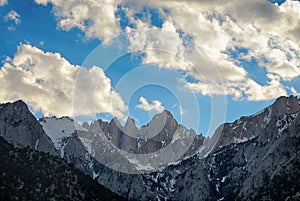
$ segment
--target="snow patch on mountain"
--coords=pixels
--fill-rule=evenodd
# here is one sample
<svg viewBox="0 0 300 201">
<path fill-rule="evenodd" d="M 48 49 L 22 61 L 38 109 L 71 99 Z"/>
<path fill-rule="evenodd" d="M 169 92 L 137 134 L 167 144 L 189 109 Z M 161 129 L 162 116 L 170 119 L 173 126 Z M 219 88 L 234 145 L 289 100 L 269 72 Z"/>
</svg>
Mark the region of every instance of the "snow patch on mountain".
<svg viewBox="0 0 300 201">
<path fill-rule="evenodd" d="M 141 163 L 141 161 L 136 158 L 132 158 L 127 156 L 125 156 L 128 160 L 130 163 L 134 164 L 137 170 L 142 171 L 151 171 L 155 170 L 155 167 L 151 166 L 151 164 L 149 163 L 145 165 Z"/>
<path fill-rule="evenodd" d="M 289 128 L 291 124 L 296 118 L 298 114 L 299 113 L 295 113 L 295 114 L 288 115 L 284 115 L 284 116 L 277 120 L 276 125 L 276 126 L 278 129 L 278 133 L 281 134 L 281 133 Z"/>
<path fill-rule="evenodd" d="M 234 143 L 242 143 L 248 141 L 248 138 L 247 137 L 239 138 L 234 137 Z"/>
<path fill-rule="evenodd" d="M 263 121 L 264 121 L 265 124 L 269 124 L 270 120 L 271 122 L 272 112 L 272 108 L 270 105 L 268 108 L 267 106 L 267 110 L 268 112 L 266 116 L 265 116 Z"/>
<path fill-rule="evenodd" d="M 39 139 L 37 139 L 35 143 L 35 150 L 39 149 L 38 148 L 39 143 Z"/>
<path fill-rule="evenodd" d="M 45 118 L 39 121 L 47 135 L 48 135 L 54 144 L 56 149 L 61 150 L 66 145 L 64 139 L 65 139 L 71 136 L 75 131 L 75 130 L 79 130 L 86 131 L 86 129 L 82 127 L 71 119 L 67 117 L 57 118 L 53 117 L 51 118 Z M 62 152 L 60 156 L 64 155 Z"/>
<path fill-rule="evenodd" d="M 93 171 L 93 177 L 92 177 L 94 181 L 99 175 L 99 173 L 95 173 L 95 171 Z"/>
</svg>

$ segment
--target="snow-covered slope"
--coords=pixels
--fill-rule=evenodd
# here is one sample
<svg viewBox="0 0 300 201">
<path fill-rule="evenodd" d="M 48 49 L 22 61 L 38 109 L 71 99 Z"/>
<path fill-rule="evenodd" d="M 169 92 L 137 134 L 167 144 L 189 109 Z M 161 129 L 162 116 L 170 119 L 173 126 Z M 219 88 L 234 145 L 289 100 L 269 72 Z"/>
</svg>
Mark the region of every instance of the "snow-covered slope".
<svg viewBox="0 0 300 201">
<path fill-rule="evenodd" d="M 60 151 L 61 155 L 61 157 L 64 157 L 64 147 L 67 143 L 70 136 L 71 137 L 75 130 L 86 131 L 86 129 L 82 127 L 71 119 L 67 117 L 58 118 L 54 117 L 49 117 L 51 118 L 44 118 L 39 121 L 47 135 L 48 135 L 54 144 L 56 149 Z"/>
</svg>

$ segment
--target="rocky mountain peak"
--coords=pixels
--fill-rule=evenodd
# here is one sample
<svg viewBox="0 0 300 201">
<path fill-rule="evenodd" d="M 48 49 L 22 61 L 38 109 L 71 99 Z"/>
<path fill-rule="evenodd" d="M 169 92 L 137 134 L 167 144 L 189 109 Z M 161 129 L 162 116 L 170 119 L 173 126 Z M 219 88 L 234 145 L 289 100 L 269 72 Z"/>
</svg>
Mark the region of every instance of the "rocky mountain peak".
<svg viewBox="0 0 300 201">
<path fill-rule="evenodd" d="M 217 129 L 215 134 L 214 134 L 213 138 L 215 142 L 215 149 L 219 147 L 226 146 L 232 143 L 239 143 L 244 142 L 257 137 L 263 132 L 267 126 L 276 127 L 277 120 L 281 118 L 285 115 L 289 115 L 300 111 L 300 101 L 297 97 L 293 96 L 286 97 L 282 96 L 275 100 L 275 102 L 271 105 L 253 115 L 247 116 L 242 117 L 232 123 L 226 123 L 222 125 Z"/>
<path fill-rule="evenodd" d="M 164 116 L 165 115 L 170 118 L 174 118 L 171 112 L 167 110 L 166 110 L 162 111 L 162 112 L 155 115 L 156 116 Z"/>
<path fill-rule="evenodd" d="M 27 108 L 27 104 L 22 100 L 20 99 L 12 103 L 14 105 L 20 108 Z"/>
<path fill-rule="evenodd" d="M 6 140 L 11 143 L 15 146 L 24 147 L 28 146 L 33 149 L 38 150 L 45 152 L 48 152 L 54 155 L 57 155 L 57 152 L 52 143 L 50 139 L 45 132 L 39 123 L 33 115 L 29 110 L 27 106 L 21 99 L 17 101 L 12 103 L 7 103 L 1 106 L 0 121 L 0 135 Z"/>
<path fill-rule="evenodd" d="M 126 128 L 126 124 L 130 124 L 128 125 L 133 124 L 135 125 L 135 120 L 129 116 L 128 115 L 125 125 Z"/>
<path fill-rule="evenodd" d="M 125 124 L 123 128 L 122 126 L 121 129 L 124 133 L 128 134 L 135 135 L 138 133 L 138 128 L 136 126 L 134 119 L 132 119 L 132 118 L 128 116 Z"/>
<path fill-rule="evenodd" d="M 26 104 L 26 103 L 21 100 L 18 100 L 14 102 L 10 102 L 3 104 L 1 104 L 0 109 L 1 109 L 5 110 L 4 109 L 7 111 L 24 111 L 28 110 L 28 108 Z M 17 113 L 18 115 L 21 113 Z"/>
<path fill-rule="evenodd" d="M 166 110 L 162 111 L 162 112 L 155 115 L 153 117 L 151 120 L 152 121 L 157 119 L 158 120 L 164 119 L 165 118 L 169 120 L 174 120 L 176 121 L 173 116 L 171 112 L 167 110 Z"/>
<path fill-rule="evenodd" d="M 112 127 L 113 126 L 121 127 L 121 124 L 117 117 L 114 117 L 114 119 L 113 117 L 109 123 Z"/>
<path fill-rule="evenodd" d="M 299 99 L 295 96 L 291 96 L 287 97 L 283 96 L 276 99 L 276 100 L 271 106 L 274 115 L 275 113 L 277 116 L 281 116 L 285 114 L 291 114 L 296 112 L 300 110 L 300 99 Z"/>
</svg>

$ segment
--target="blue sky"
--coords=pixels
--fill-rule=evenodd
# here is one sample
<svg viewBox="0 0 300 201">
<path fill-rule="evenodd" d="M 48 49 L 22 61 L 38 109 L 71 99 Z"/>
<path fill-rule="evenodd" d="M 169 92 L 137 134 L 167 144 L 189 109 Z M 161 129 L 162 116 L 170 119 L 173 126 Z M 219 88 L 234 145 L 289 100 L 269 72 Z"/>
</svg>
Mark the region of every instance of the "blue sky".
<svg viewBox="0 0 300 201">
<path fill-rule="evenodd" d="M 0 51 L 1 56 L 8 56 L 12 57 L 15 53 L 18 45 L 21 43 L 28 43 L 41 48 L 46 51 L 59 52 L 68 60 L 75 64 L 81 64 L 90 51 L 91 52 L 101 41 L 93 39 L 84 40 L 83 33 L 75 29 L 68 32 L 58 29 L 57 28 L 55 17 L 51 12 L 52 8 L 51 4 L 44 6 L 39 5 L 30 0 L 25 0 L 21 2 L 16 0 L 10 0 L 7 5 L 0 7 L 1 20 L 2 18 L 3 20 L 9 11 L 13 10 L 21 15 L 21 23 L 18 25 L 14 25 L 13 21 L 2 21 L 0 25 L 2 38 Z M 11 24 L 16 27 L 16 31 L 9 31 L 7 27 Z"/>
<path fill-rule="evenodd" d="M 74 87 L 71 83 L 77 83 L 78 79 L 74 80 L 75 70 L 87 68 L 90 74 L 99 72 L 101 81 L 95 83 L 100 90 L 108 90 L 107 94 L 99 97 L 99 103 L 95 103 L 93 112 L 82 114 L 77 111 L 80 120 L 87 119 L 86 114 L 99 118 L 109 119 L 115 115 L 131 115 L 139 126 L 148 123 L 153 115 L 159 112 L 161 108 L 169 110 L 179 122 L 205 135 L 212 134 L 214 129 L 221 123 L 235 120 L 242 116 L 250 115 L 269 105 L 280 95 L 297 95 L 300 90 L 299 67 L 299 54 L 293 54 L 299 50 L 300 30 L 295 9 L 300 8 L 299 2 L 294 2 L 274 1 L 254 1 L 243 4 L 238 1 L 216 6 L 211 3 L 190 3 L 183 1 L 168 4 L 127 1 L 121 3 L 111 0 L 106 3 L 93 5 L 89 1 L 81 0 L 74 6 L 71 0 L 61 3 L 57 0 L 37 1 L 26 0 L 22 1 L 10 0 L 0 7 L 0 26 L 1 34 L 0 47 L 2 84 L 3 88 L 1 101 L 11 101 L 15 99 L 22 99 L 27 101 L 37 117 L 44 115 L 70 115 L 75 108 L 67 109 L 71 102 Z M 35 80 L 34 85 L 28 87 L 28 94 L 18 92 L 24 87 L 24 83 L 12 90 L 8 83 L 18 82 L 18 77 L 8 76 L 8 66 L 18 69 L 31 69 L 23 72 L 27 80 Z M 43 74 L 48 70 L 47 62 L 60 65 L 63 57 L 68 63 L 61 66 L 68 65 L 72 73 L 66 74 L 59 80 L 53 79 L 52 70 L 62 70 L 56 66 L 49 70 L 49 76 Z M 279 21 L 287 21 L 294 16 L 296 22 L 287 28 Z M 63 104 L 58 101 L 45 100 L 50 93 L 60 97 Z M 93 84 L 85 86 L 83 81 L 78 97 L 85 99 L 81 96 Z M 113 99 L 113 108 L 107 109 L 105 103 L 109 98 Z M 37 55 L 45 56 L 46 61 L 39 61 Z M 45 95 L 45 99 L 36 100 L 37 95 L 42 97 L 41 92 Z M 103 70 L 104 75 L 98 70 L 93 69 L 93 65 Z M 147 100 L 147 104 L 141 102 L 141 97 Z M 274 40 L 276 47 L 269 45 Z M 42 71 L 42 78 L 37 74 Z M 37 87 L 31 93 L 32 87 Z M 59 57 L 53 53 L 60 53 Z M 87 100 L 95 97 L 86 97 Z M 27 60 L 22 60 L 26 55 Z M 36 80 L 42 80 L 38 84 Z"/>
</svg>

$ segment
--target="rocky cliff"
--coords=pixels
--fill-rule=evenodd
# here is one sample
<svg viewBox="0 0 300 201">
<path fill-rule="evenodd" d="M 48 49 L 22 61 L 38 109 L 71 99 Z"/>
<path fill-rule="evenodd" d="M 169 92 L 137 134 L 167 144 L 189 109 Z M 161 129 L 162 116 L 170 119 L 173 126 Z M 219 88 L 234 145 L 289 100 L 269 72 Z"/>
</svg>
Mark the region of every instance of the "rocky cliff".
<svg viewBox="0 0 300 201">
<path fill-rule="evenodd" d="M 42 127 L 33 115 L 29 110 L 27 106 L 23 101 L 20 100 L 13 103 L 0 104 L 0 136 L 9 142 L 16 146 L 27 147 L 44 152 L 52 153 L 50 154 L 54 155 L 58 154 L 50 138 L 46 134 Z"/>
</svg>

